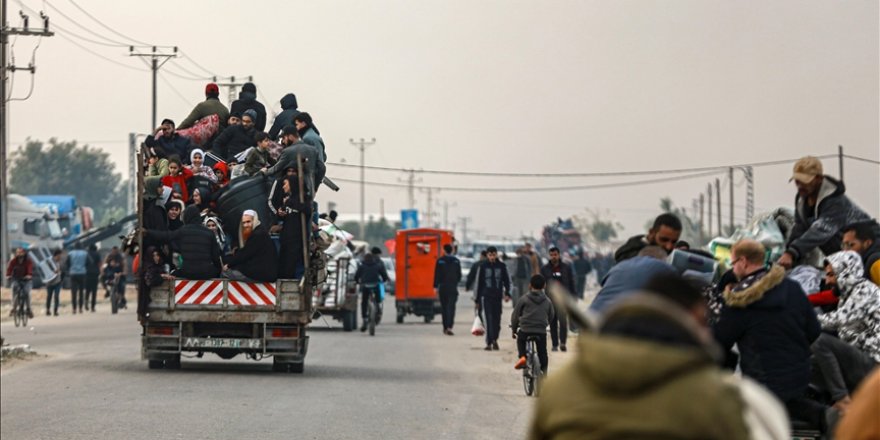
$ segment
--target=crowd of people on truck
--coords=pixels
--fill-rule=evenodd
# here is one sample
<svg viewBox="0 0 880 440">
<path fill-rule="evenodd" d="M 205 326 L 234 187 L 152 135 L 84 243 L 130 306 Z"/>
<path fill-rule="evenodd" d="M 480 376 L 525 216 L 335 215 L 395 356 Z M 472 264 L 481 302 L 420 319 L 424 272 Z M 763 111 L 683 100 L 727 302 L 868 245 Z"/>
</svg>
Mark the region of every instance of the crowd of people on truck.
<svg viewBox="0 0 880 440">
<path fill-rule="evenodd" d="M 283 111 L 276 116 L 269 131 L 265 132 L 267 117 L 265 106 L 256 99 L 256 86 L 252 83 L 244 84 L 238 99 L 228 108 L 220 102 L 218 85 L 211 83 L 205 87 L 205 100 L 197 105 L 178 128 L 172 119 L 166 119 L 144 143 L 143 150 L 148 160 L 145 171 L 141 231 L 145 253 L 143 270 L 150 271 L 151 277 L 139 277 L 138 314 L 140 319 L 145 319 L 149 299 L 148 290 L 168 278 L 198 279 L 223 278 L 248 282 L 273 282 L 278 279 L 299 278 L 303 276 L 305 260 L 310 253 L 307 240 L 317 229 L 315 194 L 326 175 L 324 143 L 311 115 L 300 111 L 294 93 L 286 94 L 281 100 Z M 229 220 L 229 215 L 220 209 L 219 200 L 241 177 L 261 177 L 267 181 L 268 197 L 255 203 L 259 208 L 245 209 L 233 224 L 224 224 L 223 219 Z M 268 205 L 269 218 L 262 218 L 257 210 Z"/>
</svg>

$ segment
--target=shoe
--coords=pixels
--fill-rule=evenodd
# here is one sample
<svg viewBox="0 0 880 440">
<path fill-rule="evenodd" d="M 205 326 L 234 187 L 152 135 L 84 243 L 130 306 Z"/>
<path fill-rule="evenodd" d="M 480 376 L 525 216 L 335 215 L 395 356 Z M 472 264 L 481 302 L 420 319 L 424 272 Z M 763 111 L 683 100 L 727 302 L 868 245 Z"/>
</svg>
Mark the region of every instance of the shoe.
<svg viewBox="0 0 880 440">
<path fill-rule="evenodd" d="M 360 330 L 361 332 L 365 332 L 367 329 L 367 324 L 365 323 L 361 326 Z"/>
<path fill-rule="evenodd" d="M 498 344 L 497 341 L 492 343 L 492 350 L 497 351 L 500 349 Z"/>
<path fill-rule="evenodd" d="M 484 351 L 492 351 L 492 346 L 490 345 L 492 344 L 488 345 L 484 348 Z"/>
<path fill-rule="evenodd" d="M 75 316 L 76 313 L 76 309 L 73 309 L 72 312 Z"/>
<path fill-rule="evenodd" d="M 30 310 L 28 310 L 27 315 L 28 313 L 28 317 L 32 319 L 33 317 L 34 319 L 34 315 L 32 311 Z"/>
<path fill-rule="evenodd" d="M 518 370 L 524 368 L 526 364 L 527 360 L 525 356 L 521 356 L 518 360 L 515 365 L 514 368 Z"/>
<path fill-rule="evenodd" d="M 46 310 L 46 316 L 50 316 L 51 314 L 50 310 Z"/>
<path fill-rule="evenodd" d="M 559 348 L 561 352 L 567 352 L 567 348 L 566 345 L 562 344 L 561 344 Z"/>
<path fill-rule="evenodd" d="M 54 311 L 54 316 L 57 316 L 55 317 L 59 316 L 59 314 L 57 310 Z"/>
<path fill-rule="evenodd" d="M 91 309 L 92 314 L 93 313 L 95 312 L 95 308 L 93 306 Z"/>
<path fill-rule="evenodd" d="M 557 352 L 559 349 L 559 347 L 557 346 L 553 346 L 551 350 L 553 352 Z"/>
<path fill-rule="evenodd" d="M 454 334 L 452 330 L 450 330 L 452 329 L 448 330 L 447 329 L 446 334 L 449 336 L 454 336 Z"/>
</svg>

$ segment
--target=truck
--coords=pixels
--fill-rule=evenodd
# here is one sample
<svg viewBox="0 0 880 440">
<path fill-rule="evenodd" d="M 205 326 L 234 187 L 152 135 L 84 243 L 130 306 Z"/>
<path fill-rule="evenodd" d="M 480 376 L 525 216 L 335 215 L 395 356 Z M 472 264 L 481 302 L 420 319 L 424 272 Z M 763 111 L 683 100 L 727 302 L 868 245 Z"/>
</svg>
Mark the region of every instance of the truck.
<svg viewBox="0 0 880 440">
<path fill-rule="evenodd" d="M 321 258 L 317 252 L 310 252 L 312 236 L 306 229 L 310 221 L 300 212 L 302 226 L 304 261 L 303 275 L 298 279 L 279 279 L 274 283 L 236 281 L 222 278 L 201 280 L 171 278 L 145 292 L 149 297 L 146 313 L 142 318 L 141 358 L 147 361 L 149 369 L 176 369 L 181 367 L 181 357 L 185 352 L 201 358 L 205 353 L 213 353 L 226 360 L 241 354 L 255 360 L 273 357 L 273 370 L 281 372 L 303 373 L 309 339 L 306 330 L 313 316 L 312 298 L 313 286 L 317 285 L 316 260 Z M 238 220 L 244 210 L 256 210 L 265 222 L 273 215 L 267 211 L 268 179 L 257 176 L 233 179 L 217 202 L 217 211 L 225 220 L 227 234 L 238 229 Z M 143 225 L 143 173 L 138 174 L 138 225 Z M 138 246 L 139 261 L 144 262 L 142 242 Z M 299 192 L 303 204 L 304 191 L 301 177 Z M 144 171 L 142 155 L 138 155 L 139 169 Z M 301 164 L 299 176 L 303 176 Z"/>
<path fill-rule="evenodd" d="M 42 247 L 48 249 L 58 249 L 63 247 L 63 236 L 57 215 L 53 213 L 51 209 L 44 206 L 39 206 L 26 197 L 18 194 L 9 194 L 6 203 L 8 203 L 8 222 L 6 226 L 8 230 L 10 250 L 19 247 L 27 249 L 34 247 Z"/>
<path fill-rule="evenodd" d="M 312 303 L 315 313 L 315 318 L 322 317 L 329 317 L 341 322 L 344 331 L 349 332 L 357 328 L 358 294 L 354 280 L 354 275 L 357 269 L 357 264 L 350 258 L 344 257 L 329 260 L 326 265 L 326 276 L 324 282 L 317 287 L 312 299 Z"/>
<path fill-rule="evenodd" d="M 77 205 L 76 196 L 70 195 L 25 195 L 30 201 L 38 207 L 42 207 L 50 210 L 57 218 L 65 244 L 85 233 L 93 227 L 93 212 L 91 208 Z"/>
</svg>

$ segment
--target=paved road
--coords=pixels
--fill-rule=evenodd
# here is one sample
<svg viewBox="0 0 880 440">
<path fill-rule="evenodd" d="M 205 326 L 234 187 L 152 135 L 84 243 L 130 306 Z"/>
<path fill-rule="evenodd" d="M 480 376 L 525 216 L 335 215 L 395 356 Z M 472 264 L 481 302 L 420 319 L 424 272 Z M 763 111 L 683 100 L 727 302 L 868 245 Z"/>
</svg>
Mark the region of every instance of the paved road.
<svg viewBox="0 0 880 440">
<path fill-rule="evenodd" d="M 39 316 L 30 322 L 32 329 L 15 328 L 8 321 L 0 325 L 3 337 L 11 344 L 26 343 L 46 357 L 4 365 L 0 371 L 0 436 L 5 439 L 236 439 L 247 438 L 368 439 L 372 438 L 507 439 L 522 438 L 527 428 L 534 400 L 523 395 L 520 375 L 511 368 L 515 360 L 514 342 L 504 330 L 500 352 L 484 352 L 482 340 L 469 334 L 472 312 L 466 295 L 460 297 L 455 337 L 443 336 L 438 318 L 431 324 L 423 324 L 420 319 L 411 315 L 403 325 L 387 322 L 394 312 L 388 313 L 374 338 L 361 333 L 344 333 L 334 320 L 329 330 L 321 319 L 313 324 L 305 375 L 272 373 L 270 359 L 257 362 L 238 357 L 228 362 L 207 353 L 203 359 L 184 359 L 182 370 L 147 370 L 146 362 L 139 359 L 139 329 L 131 309 L 113 317 L 105 305 L 95 314 L 53 317 Z M 551 367 L 564 361 L 568 353 L 552 353 Z M 510 305 L 505 303 L 505 315 L 509 315 Z M 385 302 L 390 311 L 393 299 Z"/>
</svg>

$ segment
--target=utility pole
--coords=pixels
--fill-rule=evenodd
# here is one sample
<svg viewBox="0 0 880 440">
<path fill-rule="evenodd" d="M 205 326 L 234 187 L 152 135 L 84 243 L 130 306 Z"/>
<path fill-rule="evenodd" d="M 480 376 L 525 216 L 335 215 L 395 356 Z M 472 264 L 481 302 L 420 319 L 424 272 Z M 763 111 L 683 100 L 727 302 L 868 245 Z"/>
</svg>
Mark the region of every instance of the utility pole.
<svg viewBox="0 0 880 440">
<path fill-rule="evenodd" d="M 150 129 L 149 133 L 155 131 L 157 124 L 157 78 L 158 70 L 168 61 L 177 56 L 178 47 L 174 46 L 172 53 L 161 53 L 158 46 L 152 46 L 152 52 L 143 53 L 135 52 L 136 46 L 130 46 L 130 56 L 150 59 L 149 66 L 152 72 L 152 115 Z"/>
<path fill-rule="evenodd" d="M 729 223 L 729 228 L 730 234 L 733 234 L 735 226 L 734 209 L 734 168 L 730 166 L 729 171 Z"/>
<path fill-rule="evenodd" d="M 137 174 L 140 170 L 137 170 L 137 133 L 129 133 L 129 158 L 130 162 L 129 169 L 129 179 L 127 187 L 127 210 L 126 214 L 136 212 L 136 196 Z"/>
<path fill-rule="evenodd" d="M 708 234 L 708 239 L 711 240 L 713 233 L 712 227 L 713 223 L 712 218 L 713 220 L 713 200 L 712 202 L 713 196 L 712 185 L 710 182 L 708 185 L 708 196 L 707 201 L 708 209 L 707 207 L 708 215 L 708 220 L 707 224 Z"/>
<path fill-rule="evenodd" d="M 359 148 L 360 152 L 360 234 L 359 239 L 363 240 L 365 236 L 365 180 L 365 173 L 364 160 L 366 147 L 373 145 L 377 140 L 373 138 L 369 141 L 365 141 L 364 138 L 360 138 L 357 142 L 353 139 L 349 139 L 351 144 Z"/>
<path fill-rule="evenodd" d="M 706 242 L 705 239 L 705 233 L 704 224 L 705 226 L 704 217 L 704 204 L 705 200 L 704 198 L 704 194 L 700 194 L 699 201 L 699 229 L 700 245 L 702 245 Z"/>
<path fill-rule="evenodd" d="M 716 177 L 715 182 L 716 199 L 717 209 L 717 221 L 718 233 L 720 237 L 725 235 L 723 231 L 722 224 L 721 202 L 720 183 L 720 179 Z"/>
<path fill-rule="evenodd" d="M 754 178 L 753 169 L 750 165 L 742 168 L 745 176 L 747 185 L 746 194 L 746 220 L 747 224 L 751 222 L 754 215 Z"/>
<path fill-rule="evenodd" d="M 445 229 L 449 229 L 449 220 L 448 216 L 450 204 L 448 201 L 444 201 L 443 204 L 443 228 Z M 453 201 L 452 206 L 456 206 L 458 205 L 454 202 Z M 454 225 L 453 228 L 454 230 Z"/>
<path fill-rule="evenodd" d="M 7 106 L 9 92 L 7 88 L 8 72 L 14 72 L 19 70 L 28 71 L 31 75 L 35 75 L 36 67 L 32 62 L 26 68 L 7 64 L 7 46 L 10 35 L 25 36 L 52 37 L 54 33 L 49 30 L 49 17 L 41 11 L 40 16 L 43 21 L 43 29 L 29 29 L 29 16 L 20 11 L 19 15 L 22 19 L 23 26 L 19 28 L 11 28 L 8 24 L 8 15 L 7 0 L 0 0 L 0 230 L 0 268 L 0 278 L 5 286 L 6 280 L 5 271 L 9 257 L 10 244 L 8 233 L 8 181 L 7 150 L 9 130 L 9 110 Z"/>
<path fill-rule="evenodd" d="M 461 223 L 462 227 L 462 243 L 469 243 L 468 238 L 468 223 L 471 219 L 468 217 L 460 217 L 459 219 Z"/>
<path fill-rule="evenodd" d="M 228 78 L 228 82 L 218 82 L 218 77 L 214 76 L 213 78 L 213 82 L 217 83 L 218 87 L 228 87 L 228 97 L 230 106 L 237 98 L 238 88 L 242 86 L 247 82 L 253 82 L 253 76 L 248 76 L 246 82 L 237 82 L 235 76 L 231 76 Z"/>
<path fill-rule="evenodd" d="M 416 170 L 410 169 L 405 172 L 409 174 L 406 180 L 397 179 L 402 182 L 405 182 L 407 186 L 408 196 L 408 209 L 415 209 L 415 184 L 417 181 L 415 174 Z"/>
<path fill-rule="evenodd" d="M 839 178 L 842 183 L 844 179 L 844 154 L 842 145 L 839 145 L 838 148 L 839 173 Z"/>
</svg>

